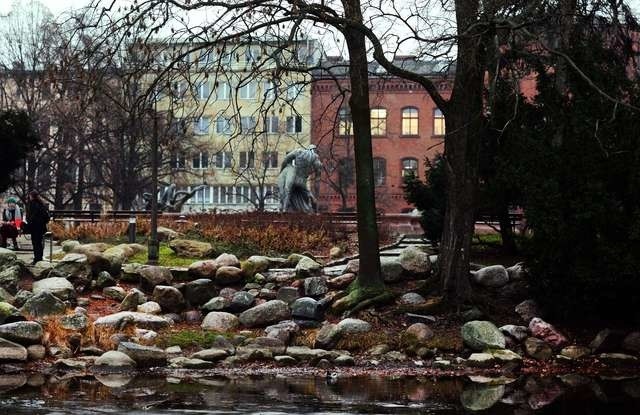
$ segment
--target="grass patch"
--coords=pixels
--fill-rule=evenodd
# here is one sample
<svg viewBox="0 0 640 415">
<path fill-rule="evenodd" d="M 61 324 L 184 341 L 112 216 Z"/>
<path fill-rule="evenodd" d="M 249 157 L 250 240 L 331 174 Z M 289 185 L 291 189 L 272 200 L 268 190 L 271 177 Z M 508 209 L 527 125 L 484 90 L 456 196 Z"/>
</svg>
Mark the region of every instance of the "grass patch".
<svg viewBox="0 0 640 415">
<path fill-rule="evenodd" d="M 182 330 L 180 331 L 163 333 L 159 335 L 157 343 L 162 347 L 179 346 L 186 349 L 195 348 L 199 348 L 204 349 L 209 348 L 213 345 L 215 338 L 221 335 L 228 337 L 228 334 L 209 331 L 193 330 Z"/>
<path fill-rule="evenodd" d="M 159 251 L 159 258 L 158 265 L 165 266 L 187 267 L 194 262 L 203 259 L 201 258 L 188 258 L 180 257 L 166 244 L 160 244 Z M 127 262 L 145 264 L 148 259 L 148 254 L 146 251 L 137 254 L 127 260 Z"/>
</svg>

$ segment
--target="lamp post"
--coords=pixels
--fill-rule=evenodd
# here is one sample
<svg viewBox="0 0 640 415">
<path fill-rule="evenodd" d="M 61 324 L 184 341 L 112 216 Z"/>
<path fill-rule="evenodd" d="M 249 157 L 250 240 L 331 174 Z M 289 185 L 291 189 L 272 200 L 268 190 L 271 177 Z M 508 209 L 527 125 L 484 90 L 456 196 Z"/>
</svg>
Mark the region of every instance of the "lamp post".
<svg viewBox="0 0 640 415">
<path fill-rule="evenodd" d="M 148 243 L 148 263 L 154 265 L 158 263 L 159 255 L 159 245 L 157 232 L 158 208 L 158 148 L 159 144 L 158 135 L 157 106 L 157 97 L 154 97 L 153 126 L 152 149 L 152 181 L 151 210 L 150 237 Z"/>
</svg>

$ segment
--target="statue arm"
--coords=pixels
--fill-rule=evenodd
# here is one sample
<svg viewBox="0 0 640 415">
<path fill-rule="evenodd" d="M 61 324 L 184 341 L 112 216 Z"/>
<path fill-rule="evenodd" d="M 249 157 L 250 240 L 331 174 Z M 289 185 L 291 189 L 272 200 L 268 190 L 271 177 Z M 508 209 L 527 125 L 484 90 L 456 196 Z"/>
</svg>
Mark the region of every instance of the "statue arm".
<svg viewBox="0 0 640 415">
<path fill-rule="evenodd" d="M 281 166 L 280 171 L 284 170 L 284 168 L 288 166 L 297 156 L 300 150 L 299 149 L 290 152 L 285 156 L 281 164 Z"/>
</svg>

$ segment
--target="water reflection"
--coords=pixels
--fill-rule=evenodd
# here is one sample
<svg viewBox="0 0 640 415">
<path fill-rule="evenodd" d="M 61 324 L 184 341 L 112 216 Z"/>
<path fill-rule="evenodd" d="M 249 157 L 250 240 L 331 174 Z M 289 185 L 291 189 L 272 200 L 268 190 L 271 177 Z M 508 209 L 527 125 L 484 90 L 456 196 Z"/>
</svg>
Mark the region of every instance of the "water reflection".
<svg viewBox="0 0 640 415">
<path fill-rule="evenodd" d="M 137 376 L 130 374 L 101 374 L 94 377 L 73 375 L 60 376 L 28 375 L 21 373 L 0 375 L 0 408 L 11 414 L 113 414 L 117 413 L 140 414 L 310 414 L 448 414 L 468 413 L 515 414 L 580 414 L 606 413 L 637 414 L 636 408 L 640 402 L 640 379 L 592 379 L 577 375 L 568 375 L 543 378 L 523 377 L 515 379 L 478 377 L 434 380 L 426 377 L 341 376 L 329 383 L 325 377 L 270 375 L 255 376 L 235 375 L 195 377 L 193 372 L 186 372 L 179 376 Z"/>
</svg>

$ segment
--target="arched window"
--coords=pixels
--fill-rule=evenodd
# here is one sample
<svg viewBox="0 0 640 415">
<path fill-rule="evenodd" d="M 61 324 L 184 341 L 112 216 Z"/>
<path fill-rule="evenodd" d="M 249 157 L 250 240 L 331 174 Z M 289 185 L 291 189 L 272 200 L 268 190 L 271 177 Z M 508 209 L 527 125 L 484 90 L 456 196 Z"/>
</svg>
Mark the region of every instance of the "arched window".
<svg viewBox="0 0 640 415">
<path fill-rule="evenodd" d="M 382 136 L 386 135 L 387 117 L 387 110 L 384 108 L 372 108 L 370 113 L 371 115 L 371 136 Z"/>
<path fill-rule="evenodd" d="M 353 123 L 350 110 L 348 107 L 341 107 L 338 113 L 338 136 L 348 136 L 352 135 L 353 131 Z"/>
<path fill-rule="evenodd" d="M 444 136 L 446 131 L 445 126 L 445 118 L 441 110 L 436 107 L 433 111 L 433 136 Z"/>
<path fill-rule="evenodd" d="M 402 130 L 401 134 L 404 136 L 415 136 L 419 134 L 418 125 L 418 109 L 414 107 L 407 107 L 402 109 Z"/>
<path fill-rule="evenodd" d="M 381 186 L 385 184 L 386 178 L 386 161 L 384 158 L 376 157 L 373 160 L 373 164 L 374 182 L 375 186 Z"/>
<path fill-rule="evenodd" d="M 418 177 L 418 160 L 414 158 L 404 158 L 401 160 L 402 168 L 402 176 L 403 178 L 411 175 L 414 177 Z"/>
</svg>

